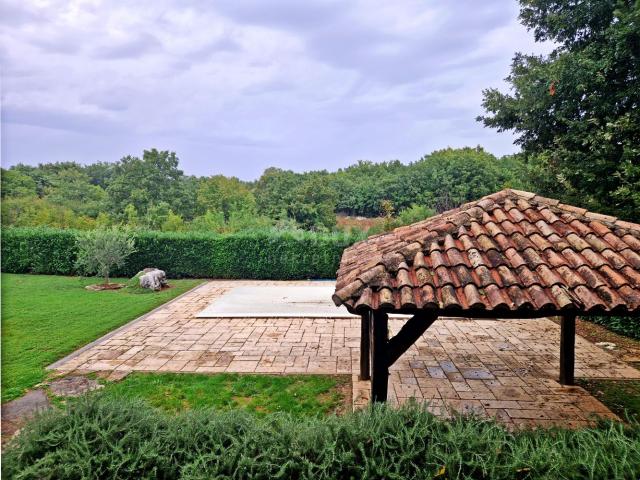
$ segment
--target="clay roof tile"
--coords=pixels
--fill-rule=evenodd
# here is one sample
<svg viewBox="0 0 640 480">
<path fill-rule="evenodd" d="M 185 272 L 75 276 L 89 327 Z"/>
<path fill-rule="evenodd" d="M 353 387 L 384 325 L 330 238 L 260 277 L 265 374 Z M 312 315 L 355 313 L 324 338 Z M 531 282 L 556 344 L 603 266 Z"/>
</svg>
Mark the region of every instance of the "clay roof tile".
<svg viewBox="0 0 640 480">
<path fill-rule="evenodd" d="M 473 311 L 517 312 L 545 315 L 570 309 L 582 314 L 640 314 L 640 225 L 593 213 L 530 193 L 505 190 L 423 221 L 363 240 L 345 250 L 338 270 L 334 302 L 344 304 L 351 311 L 368 308 L 392 311 L 413 311 L 417 309 L 433 309 L 454 315 L 473 316 Z"/>
</svg>

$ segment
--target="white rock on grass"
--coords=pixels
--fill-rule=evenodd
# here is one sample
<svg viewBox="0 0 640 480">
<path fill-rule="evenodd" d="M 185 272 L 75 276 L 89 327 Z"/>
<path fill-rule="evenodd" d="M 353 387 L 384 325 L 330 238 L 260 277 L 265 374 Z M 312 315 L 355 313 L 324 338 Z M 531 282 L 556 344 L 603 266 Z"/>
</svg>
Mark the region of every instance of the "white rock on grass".
<svg viewBox="0 0 640 480">
<path fill-rule="evenodd" d="M 166 275 L 164 271 L 157 269 L 145 269 L 144 274 L 139 277 L 140 285 L 143 288 L 147 288 L 152 290 L 157 291 L 167 284 Z"/>
</svg>

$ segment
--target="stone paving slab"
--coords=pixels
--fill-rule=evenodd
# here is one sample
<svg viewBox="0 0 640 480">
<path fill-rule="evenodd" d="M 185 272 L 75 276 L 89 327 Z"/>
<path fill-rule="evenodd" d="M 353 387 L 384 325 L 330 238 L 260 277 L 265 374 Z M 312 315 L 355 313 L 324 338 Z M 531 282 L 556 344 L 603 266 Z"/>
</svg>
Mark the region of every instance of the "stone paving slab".
<svg viewBox="0 0 640 480">
<path fill-rule="evenodd" d="M 198 312 L 229 290 L 239 286 L 265 285 L 282 286 L 308 285 L 314 282 L 212 281 L 199 287 L 70 356 L 53 365 L 58 373 L 105 371 L 119 377 L 131 371 L 216 373 L 226 372 L 284 374 L 353 374 L 354 408 L 364 405 L 368 402 L 369 383 L 358 381 L 360 321 L 358 317 L 348 318 L 196 318 Z M 549 319 L 523 320 L 483 320 L 442 318 L 437 320 L 417 342 L 391 367 L 390 402 L 401 403 L 411 398 L 429 401 L 431 410 L 445 417 L 455 411 L 490 415 L 510 424 L 519 425 L 562 423 L 576 426 L 585 424 L 592 415 L 615 417 L 607 408 L 579 387 L 563 387 L 556 381 L 559 367 L 559 326 Z M 576 376 L 594 378 L 640 378 L 640 372 L 584 339 L 576 337 Z M 393 334 L 399 330 L 405 320 L 392 318 L 389 323 Z"/>
<path fill-rule="evenodd" d="M 29 391 L 21 397 L 10 401 L 2 405 L 1 414 L 1 442 L 3 446 L 24 426 L 26 422 L 38 413 L 51 408 L 51 403 L 46 393 L 43 389 L 34 389 Z"/>
<path fill-rule="evenodd" d="M 331 297 L 335 290 L 333 282 L 317 281 L 304 285 L 285 286 L 263 285 L 241 286 L 233 288 L 224 295 L 217 298 L 203 310 L 195 316 L 199 318 L 279 318 L 286 317 L 307 318 L 350 318 L 354 316 L 348 312 L 345 306 L 336 307 Z"/>
</svg>

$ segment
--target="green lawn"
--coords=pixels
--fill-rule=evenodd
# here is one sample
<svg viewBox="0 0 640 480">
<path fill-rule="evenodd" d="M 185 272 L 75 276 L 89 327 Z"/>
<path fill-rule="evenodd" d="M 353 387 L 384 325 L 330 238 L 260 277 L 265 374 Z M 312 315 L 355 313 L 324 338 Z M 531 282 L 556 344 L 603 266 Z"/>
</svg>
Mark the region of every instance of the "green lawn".
<svg viewBox="0 0 640 480">
<path fill-rule="evenodd" d="M 99 394 L 116 399 L 143 399 L 153 406 L 172 413 L 194 409 L 213 408 L 217 410 L 232 410 L 238 408 L 259 414 L 264 414 L 281 411 L 297 415 L 315 415 L 343 412 L 346 394 L 350 386 L 349 376 L 305 375 L 254 375 L 220 374 L 211 375 L 197 374 L 175 374 L 171 373 L 157 374 L 133 373 L 120 382 L 106 384 Z"/>
<path fill-rule="evenodd" d="M 16 398 L 45 378 L 45 367 L 78 348 L 177 296 L 200 283 L 202 280 L 173 280 L 169 283 L 174 287 L 160 292 L 144 294 L 130 292 L 126 290 L 94 292 L 83 289 L 87 285 L 98 283 L 95 278 L 89 278 L 37 275 L 2 274 L 1 281 L 2 305 L 2 402 Z"/>
<path fill-rule="evenodd" d="M 588 379 L 577 379 L 578 385 L 584 388 L 604 404 L 615 413 L 624 419 L 628 418 L 636 421 L 640 421 L 640 381 L 636 380 L 610 380 Z"/>
</svg>

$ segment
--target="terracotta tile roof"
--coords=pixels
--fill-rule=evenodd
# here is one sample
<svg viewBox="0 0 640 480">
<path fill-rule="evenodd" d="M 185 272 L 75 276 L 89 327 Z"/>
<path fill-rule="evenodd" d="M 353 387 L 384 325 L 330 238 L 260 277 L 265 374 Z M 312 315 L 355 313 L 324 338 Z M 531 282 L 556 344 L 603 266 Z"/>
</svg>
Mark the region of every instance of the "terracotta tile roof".
<svg viewBox="0 0 640 480">
<path fill-rule="evenodd" d="M 345 304 L 352 313 L 367 308 L 410 313 L 422 309 L 433 309 L 447 315 L 470 316 L 474 314 L 551 314 L 564 312 L 618 314 L 640 314 L 640 225 L 619 220 L 614 217 L 593 213 L 527 192 L 507 189 L 420 222 L 369 238 L 344 250 L 337 276 L 336 291 L 333 298 L 336 305 Z"/>
</svg>

